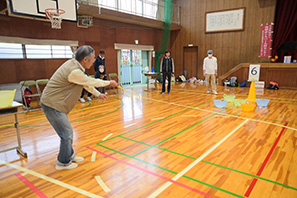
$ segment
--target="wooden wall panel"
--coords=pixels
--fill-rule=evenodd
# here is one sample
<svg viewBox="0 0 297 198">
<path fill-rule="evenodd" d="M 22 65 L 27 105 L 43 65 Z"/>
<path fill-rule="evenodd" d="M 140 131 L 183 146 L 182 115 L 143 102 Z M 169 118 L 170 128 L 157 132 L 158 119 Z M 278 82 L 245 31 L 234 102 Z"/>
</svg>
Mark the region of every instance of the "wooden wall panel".
<svg viewBox="0 0 297 198">
<path fill-rule="evenodd" d="M 58 30 L 55 30 L 51 28 L 50 22 L 33 20 L 15 17 L 4 16 L 1 14 L 0 19 L 1 26 L 0 31 L 0 36 L 8 36 L 39 39 L 75 40 L 79 42 L 79 45 L 91 45 L 95 50 L 96 56 L 98 56 L 100 50 L 104 50 L 106 54 L 106 59 L 107 73 L 117 73 L 117 54 L 113 43 L 135 44 L 135 39 L 139 40 L 139 44 L 144 45 L 153 45 L 157 51 L 158 50 L 162 37 L 162 30 L 158 30 L 137 25 L 128 24 L 93 18 L 94 26 L 89 28 L 78 28 L 75 22 L 62 21 L 62 29 Z M 0 70 L 1 74 L 8 74 L 0 79 L 0 84 L 9 83 L 17 83 L 23 80 L 33 79 L 50 78 L 51 76 L 61 64 L 68 59 L 19 59 L 15 60 L 11 59 L 0 59 Z M 95 73 L 93 67 L 86 71 L 91 75 Z"/>
<path fill-rule="evenodd" d="M 268 86 L 270 81 L 273 81 L 278 83 L 281 89 L 285 88 L 296 89 L 297 89 L 297 65 L 295 64 L 273 63 L 261 63 L 260 66 L 260 75 L 259 80 L 265 82 L 265 87 L 267 87 Z M 237 66 L 230 71 L 219 78 L 219 84 L 223 85 L 223 83 L 225 79 L 229 79 L 233 76 L 236 76 L 239 83 L 242 83 L 243 81 L 248 79 L 249 75 L 249 67 L 250 63 L 241 63 L 241 64 Z M 251 83 L 248 83 L 248 87 L 249 85 Z"/>
<path fill-rule="evenodd" d="M 183 61 L 182 53 L 183 47 L 191 43 L 199 48 L 198 63 L 198 78 L 203 78 L 202 67 L 204 57 L 207 55 L 207 50 L 212 49 L 214 50 L 214 54 L 218 59 L 218 74 L 219 76 L 225 73 L 237 65 L 244 62 L 256 62 L 254 63 L 268 62 L 269 58 L 259 58 L 260 42 L 261 32 L 260 25 L 263 23 L 270 23 L 274 21 L 274 13 L 276 0 L 267 1 L 257 0 L 251 0 L 247 1 L 241 0 L 189 0 L 176 0 L 173 2 L 181 7 L 181 23 L 182 29 L 176 32 L 172 32 L 173 37 L 171 38 L 169 47 L 172 51 L 172 56 L 175 60 L 176 68 L 176 75 L 182 75 Z M 241 7 L 246 7 L 244 31 L 233 32 L 205 33 L 205 12 L 237 8 Z"/>
</svg>

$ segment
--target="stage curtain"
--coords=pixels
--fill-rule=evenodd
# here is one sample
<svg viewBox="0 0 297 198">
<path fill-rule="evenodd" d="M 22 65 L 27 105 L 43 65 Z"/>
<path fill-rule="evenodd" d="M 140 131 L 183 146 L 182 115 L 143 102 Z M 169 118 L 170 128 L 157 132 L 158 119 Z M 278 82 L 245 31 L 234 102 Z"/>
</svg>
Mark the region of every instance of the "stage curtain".
<svg viewBox="0 0 297 198">
<path fill-rule="evenodd" d="M 296 32 L 297 24 L 297 0 L 277 0 L 275 12 L 274 27 L 273 37 L 272 52 L 272 58 L 276 55 L 278 55 L 280 59 L 279 60 L 281 61 L 283 57 L 283 53 L 278 54 L 278 50 L 281 46 L 281 45 L 287 41 L 297 41 L 297 36 Z"/>
</svg>

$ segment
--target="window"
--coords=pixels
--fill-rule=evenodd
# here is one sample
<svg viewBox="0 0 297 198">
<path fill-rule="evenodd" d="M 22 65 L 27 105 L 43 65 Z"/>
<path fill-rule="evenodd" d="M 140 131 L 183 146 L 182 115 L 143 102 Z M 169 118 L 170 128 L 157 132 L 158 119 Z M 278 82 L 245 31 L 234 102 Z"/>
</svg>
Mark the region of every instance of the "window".
<svg viewBox="0 0 297 198">
<path fill-rule="evenodd" d="M 161 0 L 98 0 L 98 2 L 99 6 L 105 8 L 114 10 L 118 10 L 118 11 L 146 17 L 160 20 L 164 20 L 161 18 L 157 17 L 158 8 L 164 12 L 164 0 L 160 1 Z"/>
<path fill-rule="evenodd" d="M 72 54 L 73 54 L 71 49 L 70 46 L 59 46 L 53 45 L 52 48 L 52 58 L 72 58 Z"/>
<path fill-rule="evenodd" d="M 22 44 L 4 43 L 0 43 L 0 58 L 3 59 L 20 59 L 24 58 L 23 49 Z"/>
<path fill-rule="evenodd" d="M 30 45 L 11 43 L 0 43 L 0 59 L 22 59 L 26 58 L 31 59 L 45 59 L 64 58 L 72 58 L 73 53 L 70 46 L 50 45 Z"/>
<path fill-rule="evenodd" d="M 158 2 L 158 0 L 153 0 L 149 1 L 145 1 L 143 4 L 143 15 L 150 18 L 157 18 Z"/>
<path fill-rule="evenodd" d="M 117 8 L 117 0 L 98 0 L 98 4 L 102 7 L 109 9 L 116 10 Z"/>
<path fill-rule="evenodd" d="M 51 46 L 49 45 L 25 45 L 26 52 L 27 58 L 32 59 L 47 59 L 52 58 L 51 50 Z"/>
<path fill-rule="evenodd" d="M 123 49 L 122 51 L 121 49 L 121 54 L 122 52 L 121 57 L 121 64 L 124 65 L 130 65 L 131 64 L 130 61 L 130 50 Z"/>
</svg>

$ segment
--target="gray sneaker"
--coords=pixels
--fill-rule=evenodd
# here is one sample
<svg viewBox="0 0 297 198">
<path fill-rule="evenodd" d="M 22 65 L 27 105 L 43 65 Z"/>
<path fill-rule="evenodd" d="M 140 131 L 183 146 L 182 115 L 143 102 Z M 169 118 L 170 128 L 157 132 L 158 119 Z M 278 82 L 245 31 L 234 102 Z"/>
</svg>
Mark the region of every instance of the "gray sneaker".
<svg viewBox="0 0 297 198">
<path fill-rule="evenodd" d="M 85 103 L 85 99 L 83 98 L 81 98 L 79 99 L 81 103 Z"/>
<path fill-rule="evenodd" d="M 213 94 L 217 95 L 219 94 L 215 91 L 213 91 Z"/>
<path fill-rule="evenodd" d="M 208 91 L 207 90 L 207 94 L 210 94 L 212 92 Z"/>
<path fill-rule="evenodd" d="M 73 169 L 79 166 L 77 165 L 79 164 L 74 163 L 70 163 L 72 164 L 66 166 L 60 165 L 56 165 L 56 170 L 66 170 Z"/>
<path fill-rule="evenodd" d="M 84 159 L 85 158 L 81 157 L 76 156 L 73 160 L 72 158 L 72 162 L 80 162 L 84 160 Z"/>
<path fill-rule="evenodd" d="M 92 100 L 88 95 L 86 98 L 87 101 L 91 101 Z"/>
</svg>

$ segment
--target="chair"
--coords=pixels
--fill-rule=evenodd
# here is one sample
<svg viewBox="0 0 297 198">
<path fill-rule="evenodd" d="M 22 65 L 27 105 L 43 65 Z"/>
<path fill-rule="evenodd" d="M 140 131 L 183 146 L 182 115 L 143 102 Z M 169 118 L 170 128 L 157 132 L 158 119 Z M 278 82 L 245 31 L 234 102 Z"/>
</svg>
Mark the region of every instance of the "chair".
<svg viewBox="0 0 297 198">
<path fill-rule="evenodd" d="M 22 97 L 23 102 L 25 106 L 24 109 L 26 110 L 30 110 L 36 108 L 40 108 L 40 94 L 38 93 L 38 89 L 36 85 L 36 81 L 32 80 L 29 80 L 25 81 L 21 81 L 20 84 L 20 89 Z M 27 103 L 26 99 L 30 99 L 29 98 L 32 100 L 33 98 L 37 98 L 37 105 L 35 106 L 31 106 L 28 104 Z M 25 90 L 24 87 L 29 88 L 32 92 L 32 94 L 25 94 Z"/>
<path fill-rule="evenodd" d="M 46 79 L 38 79 L 40 80 L 36 80 L 36 85 L 37 91 L 40 95 L 41 97 L 43 90 L 48 82 L 50 80 Z"/>
<path fill-rule="evenodd" d="M 108 74 L 109 76 L 109 80 L 114 80 L 118 82 L 118 75 L 115 73 L 110 73 Z M 116 88 L 116 93 L 118 93 L 118 88 Z M 115 91 L 115 87 L 113 87 L 114 92 Z"/>
</svg>

